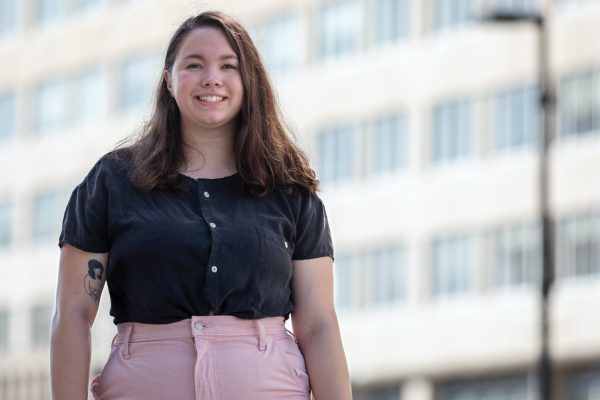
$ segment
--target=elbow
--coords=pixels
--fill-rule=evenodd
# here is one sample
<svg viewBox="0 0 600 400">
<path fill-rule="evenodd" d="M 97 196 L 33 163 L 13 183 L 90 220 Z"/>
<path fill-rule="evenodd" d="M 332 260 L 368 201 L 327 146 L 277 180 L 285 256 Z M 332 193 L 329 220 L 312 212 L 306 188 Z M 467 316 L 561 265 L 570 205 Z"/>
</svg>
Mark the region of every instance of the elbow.
<svg viewBox="0 0 600 400">
<path fill-rule="evenodd" d="M 294 324 L 294 332 L 298 342 L 306 342 L 311 338 L 322 334 L 325 332 L 330 331 L 339 332 L 339 326 L 337 316 L 334 309 L 329 312 L 318 314 L 304 320 L 301 319 L 297 321 L 297 324 Z"/>
<path fill-rule="evenodd" d="M 85 311 L 74 307 L 68 307 L 57 305 L 51 324 L 51 328 L 52 336 L 54 336 L 64 328 L 68 329 L 73 326 L 82 327 L 87 329 L 91 329 L 94 317 Z"/>
</svg>

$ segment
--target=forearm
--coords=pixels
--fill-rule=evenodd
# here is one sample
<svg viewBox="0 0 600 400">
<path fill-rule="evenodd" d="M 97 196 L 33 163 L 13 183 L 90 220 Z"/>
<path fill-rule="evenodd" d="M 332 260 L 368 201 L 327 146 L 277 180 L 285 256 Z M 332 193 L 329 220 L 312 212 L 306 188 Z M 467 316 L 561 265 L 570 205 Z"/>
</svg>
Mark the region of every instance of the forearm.
<svg viewBox="0 0 600 400">
<path fill-rule="evenodd" d="M 89 374 L 91 354 L 91 338 L 90 323 L 82 316 L 77 316 L 74 311 L 71 316 L 54 319 L 52 327 L 51 348 L 51 384 L 53 400 L 87 400 Z"/>
<path fill-rule="evenodd" d="M 352 396 L 348 369 L 337 321 L 323 326 L 305 338 L 298 339 L 299 346 L 304 356 L 311 384 L 313 395 L 316 400 L 350 400 Z"/>
</svg>

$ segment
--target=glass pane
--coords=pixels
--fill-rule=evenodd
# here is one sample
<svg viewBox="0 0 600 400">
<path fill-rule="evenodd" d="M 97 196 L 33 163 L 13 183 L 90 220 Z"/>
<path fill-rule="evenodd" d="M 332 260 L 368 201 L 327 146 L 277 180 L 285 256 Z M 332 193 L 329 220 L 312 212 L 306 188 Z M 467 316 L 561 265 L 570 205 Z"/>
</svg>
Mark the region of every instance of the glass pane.
<svg viewBox="0 0 600 400">
<path fill-rule="evenodd" d="M 0 354 L 4 354 L 8 352 L 9 348 L 9 316 L 8 311 L 4 310 L 0 310 Z M 0 394 L 2 394 L 1 392 L 0 390 Z"/>
<path fill-rule="evenodd" d="M 140 55 L 131 58 L 124 63 L 120 71 L 121 76 L 120 80 L 121 84 L 120 102 L 121 110 L 127 112 L 142 109 L 150 104 L 155 88 L 158 83 L 160 68 L 155 59 L 148 55 Z"/>
<path fill-rule="evenodd" d="M 74 91 L 73 112 L 74 122 L 78 124 L 87 124 L 99 121 L 106 114 L 107 108 L 107 83 L 103 78 L 99 70 L 89 70 L 81 73 L 74 78 Z"/>
<path fill-rule="evenodd" d="M 450 236 L 436 240 L 433 245 L 432 264 L 432 286 L 434 296 L 442 296 L 465 292 L 470 290 L 471 284 L 471 274 L 473 269 L 472 262 L 471 238 L 460 236 Z"/>
<path fill-rule="evenodd" d="M 262 49 L 267 67 L 272 73 L 278 74 L 282 74 L 287 72 L 298 66 L 301 62 L 305 51 L 300 18 L 296 15 L 287 12 L 270 19 L 263 24 L 261 32 L 263 33 L 263 42 Z"/>
<path fill-rule="evenodd" d="M 319 56 L 323 59 L 352 52 L 357 48 L 359 39 L 362 35 L 364 29 L 362 19 L 363 19 L 361 3 L 356 0 L 338 0 L 322 6 L 320 12 L 319 25 Z"/>
<path fill-rule="evenodd" d="M 569 381 L 568 390 L 569 392 L 567 398 L 577 400 L 596 400 L 600 399 L 600 370 L 593 370 L 589 371 L 585 371 L 576 373 L 572 375 Z"/>
<path fill-rule="evenodd" d="M 11 240 L 12 222 L 12 209 L 10 205 L 6 202 L 2 202 L 0 205 L 0 248 L 4 248 L 9 245 Z"/>
<path fill-rule="evenodd" d="M 63 214 L 66 204 L 66 196 L 61 193 L 44 193 L 39 195 L 34 199 L 33 208 L 33 237 L 36 242 L 53 240 L 58 238 Z"/>
<path fill-rule="evenodd" d="M 440 393 L 439 400 L 527 400 L 527 383 L 525 378 L 515 378 L 511 379 L 493 379 L 477 381 L 454 382 L 440 385 Z"/>
<path fill-rule="evenodd" d="M 393 115 L 376 120 L 373 125 L 373 131 L 372 136 L 373 140 L 370 170 L 375 173 L 389 172 L 394 171 L 406 166 L 406 154 L 407 150 L 406 145 L 406 126 L 405 117 L 398 115 Z"/>
<path fill-rule="evenodd" d="M 392 41 L 402 38 L 407 37 L 409 32 L 409 5 L 408 0 L 377 0 L 376 5 L 373 26 L 375 30 L 375 42 L 380 43 Z"/>
<path fill-rule="evenodd" d="M 39 86 L 36 92 L 35 105 L 35 125 L 37 133 L 41 135 L 56 133 L 65 128 L 66 120 L 66 87 L 63 81 L 52 80 L 43 83 Z"/>
<path fill-rule="evenodd" d="M 52 310 L 50 305 L 36 305 L 31 312 L 31 322 L 30 326 L 31 330 L 31 342 L 34 348 L 39 348 L 46 347 L 49 343 L 50 336 L 51 314 Z"/>
<path fill-rule="evenodd" d="M 14 94 L 5 94 L 0 96 L 0 143 L 5 142 L 11 139 L 15 133 L 16 111 L 16 103 Z"/>
<path fill-rule="evenodd" d="M 575 77 L 569 77 L 562 82 L 558 97 L 559 103 L 561 126 L 560 124 L 561 132 L 560 131 L 561 136 L 568 136 L 576 133 L 576 127 L 575 123 L 577 116 L 577 97 L 578 97 Z"/>
<path fill-rule="evenodd" d="M 343 309 L 356 309 L 363 306 L 363 300 L 364 282 L 362 278 L 362 264 L 359 256 L 348 254 L 336 257 L 334 264 L 334 280 L 335 284 L 334 291 L 335 301 L 337 306 Z"/>
<path fill-rule="evenodd" d="M 36 18 L 39 24 L 44 24 L 53 23 L 57 22 L 62 19 L 66 11 L 67 4 L 67 0 L 36 0 Z"/>
<path fill-rule="evenodd" d="M 0 38 L 4 35 L 15 30 L 17 25 L 17 0 L 0 0 Z"/>
</svg>

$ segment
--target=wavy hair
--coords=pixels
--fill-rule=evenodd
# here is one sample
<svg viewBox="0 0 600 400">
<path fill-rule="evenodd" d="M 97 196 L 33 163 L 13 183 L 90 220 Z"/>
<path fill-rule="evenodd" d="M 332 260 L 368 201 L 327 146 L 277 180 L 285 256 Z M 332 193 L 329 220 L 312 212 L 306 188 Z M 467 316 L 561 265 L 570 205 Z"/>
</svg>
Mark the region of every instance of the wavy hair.
<svg viewBox="0 0 600 400">
<path fill-rule="evenodd" d="M 319 183 L 305 153 L 286 132 L 273 89 L 258 51 L 248 33 L 237 20 L 222 12 L 208 11 L 185 20 L 171 38 L 164 60 L 164 70 L 171 72 L 178 51 L 187 35 L 194 30 L 203 27 L 213 27 L 221 30 L 239 59 L 239 66 L 244 89 L 241 111 L 237 117 L 238 127 L 234 141 L 235 158 L 244 193 L 260 198 L 276 187 L 290 192 L 298 188 L 315 193 L 319 188 Z M 150 118 L 141 130 L 138 137 L 133 144 L 121 148 L 118 152 L 126 152 L 131 161 L 129 169 L 129 177 L 133 184 L 143 191 L 164 187 L 181 189 L 185 186 L 179 171 L 184 161 L 180 111 L 163 78 L 157 86 L 153 111 Z"/>
</svg>

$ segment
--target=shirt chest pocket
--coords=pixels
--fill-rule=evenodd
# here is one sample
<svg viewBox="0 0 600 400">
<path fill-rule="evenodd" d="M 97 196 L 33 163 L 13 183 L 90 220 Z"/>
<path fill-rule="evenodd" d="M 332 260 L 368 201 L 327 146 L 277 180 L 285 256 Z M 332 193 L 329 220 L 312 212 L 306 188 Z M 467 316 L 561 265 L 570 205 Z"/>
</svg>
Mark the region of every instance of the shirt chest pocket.
<svg viewBox="0 0 600 400">
<path fill-rule="evenodd" d="M 257 230 L 259 241 L 259 264 L 256 271 L 261 274 L 261 278 L 275 285 L 282 284 L 288 285 L 292 274 L 292 263 L 293 243 L 281 233 L 273 231 L 268 228 L 258 225 Z"/>
</svg>

